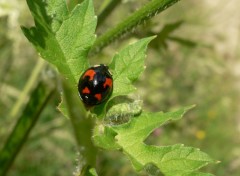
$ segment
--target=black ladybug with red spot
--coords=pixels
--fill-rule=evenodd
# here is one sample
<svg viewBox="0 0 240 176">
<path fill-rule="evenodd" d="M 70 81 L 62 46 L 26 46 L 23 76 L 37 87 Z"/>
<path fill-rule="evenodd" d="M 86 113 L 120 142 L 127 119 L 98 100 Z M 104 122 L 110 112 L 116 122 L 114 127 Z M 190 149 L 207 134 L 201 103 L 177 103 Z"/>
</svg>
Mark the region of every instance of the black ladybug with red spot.
<svg viewBox="0 0 240 176">
<path fill-rule="evenodd" d="M 101 64 L 89 68 L 83 73 L 79 80 L 78 85 L 78 89 L 80 97 L 85 105 L 89 107 L 96 105 L 98 105 L 107 100 L 110 96 L 112 92 L 113 88 L 113 81 L 112 76 L 108 69 L 109 68 L 105 65 Z"/>
</svg>

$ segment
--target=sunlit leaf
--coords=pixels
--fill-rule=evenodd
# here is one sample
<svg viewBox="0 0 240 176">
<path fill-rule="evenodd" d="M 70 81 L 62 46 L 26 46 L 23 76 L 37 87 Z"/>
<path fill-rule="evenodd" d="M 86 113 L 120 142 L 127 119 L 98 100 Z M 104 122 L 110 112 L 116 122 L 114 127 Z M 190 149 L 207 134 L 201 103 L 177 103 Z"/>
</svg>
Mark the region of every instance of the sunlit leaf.
<svg viewBox="0 0 240 176">
<path fill-rule="evenodd" d="M 149 113 L 143 112 L 140 116 L 132 118 L 130 122 L 122 125 L 108 127 L 107 125 L 102 135 L 103 136 L 102 140 L 111 141 L 110 148 L 114 149 L 114 145 L 119 147 L 117 149 L 123 150 L 124 153 L 128 156 L 132 163 L 135 169 L 138 171 L 142 170 L 146 165 L 151 164 L 156 165 L 163 174 L 171 176 L 174 175 L 190 175 L 196 173 L 197 170 L 206 165 L 215 161 L 205 153 L 200 151 L 199 149 L 191 147 L 186 147 L 182 144 L 178 144 L 170 146 L 157 146 L 147 145 L 143 142 L 150 134 L 154 130 L 165 123 L 170 120 L 176 120 L 181 118 L 185 112 L 193 107 L 186 107 L 173 112 L 163 113 L 164 112 L 153 113 Z M 98 141 L 101 139 L 101 132 L 95 135 L 99 137 L 94 139 Z M 103 145 L 100 147 L 105 148 Z M 199 173 L 194 175 L 199 175 Z"/>
<path fill-rule="evenodd" d="M 88 52 L 95 40 L 95 36 L 96 18 L 94 14 L 94 10 L 92 1 L 88 0 L 84 1 L 81 5 L 77 5 L 71 12 L 68 11 L 65 0 L 53 0 L 39 1 L 27 0 L 28 5 L 34 18 L 35 24 L 37 26 L 29 28 L 22 27 L 23 32 L 28 39 L 34 46 L 42 57 L 49 62 L 56 66 L 60 73 L 61 73 L 69 80 L 72 85 L 76 85 L 81 74 L 89 65 L 87 58 Z"/>
</svg>

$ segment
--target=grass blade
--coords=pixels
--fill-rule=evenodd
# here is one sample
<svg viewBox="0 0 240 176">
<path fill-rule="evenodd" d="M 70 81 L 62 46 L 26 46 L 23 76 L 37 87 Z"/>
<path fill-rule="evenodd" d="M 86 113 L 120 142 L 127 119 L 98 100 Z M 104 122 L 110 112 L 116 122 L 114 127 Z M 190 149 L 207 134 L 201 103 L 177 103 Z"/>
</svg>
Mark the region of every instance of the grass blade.
<svg viewBox="0 0 240 176">
<path fill-rule="evenodd" d="M 50 98 L 53 94 L 55 89 L 52 85 L 46 84 L 46 82 L 41 81 L 36 88 L 31 94 L 30 97 L 31 97 L 22 114 L 15 126 L 13 130 L 0 153 L 0 175 L 2 176 L 6 175 L 7 171 L 8 171 L 21 148 L 26 141 L 30 133 L 37 121 L 43 109 Z"/>
</svg>

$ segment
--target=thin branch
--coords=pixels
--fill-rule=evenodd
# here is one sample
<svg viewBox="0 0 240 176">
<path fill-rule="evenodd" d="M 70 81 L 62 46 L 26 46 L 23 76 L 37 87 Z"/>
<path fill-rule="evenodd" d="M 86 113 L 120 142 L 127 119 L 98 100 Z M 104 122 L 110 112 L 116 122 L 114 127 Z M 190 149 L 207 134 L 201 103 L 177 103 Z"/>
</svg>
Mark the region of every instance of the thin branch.
<svg viewBox="0 0 240 176">
<path fill-rule="evenodd" d="M 101 51 L 104 47 L 108 45 L 112 42 L 126 33 L 137 27 L 139 25 L 148 20 L 159 13 L 181 0 L 152 0 L 144 6 L 120 23 L 115 27 L 111 29 L 99 37 L 96 41 L 93 46 L 90 54 L 93 55 Z"/>
</svg>

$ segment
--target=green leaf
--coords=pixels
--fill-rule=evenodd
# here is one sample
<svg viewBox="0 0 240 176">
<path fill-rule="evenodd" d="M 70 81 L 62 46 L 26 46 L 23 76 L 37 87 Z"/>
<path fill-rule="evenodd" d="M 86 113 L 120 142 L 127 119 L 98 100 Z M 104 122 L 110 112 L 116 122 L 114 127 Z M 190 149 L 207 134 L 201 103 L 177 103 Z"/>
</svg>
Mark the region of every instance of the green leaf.
<svg viewBox="0 0 240 176">
<path fill-rule="evenodd" d="M 208 155 L 198 149 L 191 147 L 184 147 L 184 145 L 180 144 L 169 146 L 155 146 L 147 145 L 143 142 L 149 135 L 152 131 L 165 123 L 170 120 L 176 120 L 181 118 L 185 112 L 187 112 L 191 107 L 183 108 L 173 112 L 163 113 L 164 112 L 152 113 L 142 113 L 139 117 L 134 118 L 128 123 L 123 124 L 123 125 L 107 127 L 109 132 L 111 129 L 111 136 L 104 133 L 104 138 L 109 140 L 115 140 L 116 145 L 129 157 L 135 169 L 138 171 L 142 170 L 147 164 L 152 164 L 159 168 L 162 173 L 169 176 L 176 175 L 197 175 L 201 174 L 196 171 L 209 163 L 215 162 Z M 116 135 L 112 135 L 115 131 Z"/>
<path fill-rule="evenodd" d="M 127 94 L 132 92 L 137 89 L 132 85 L 135 80 L 137 80 L 137 79 L 144 70 L 144 60 L 146 56 L 147 45 L 156 36 L 150 37 L 142 39 L 134 43 L 129 45 L 121 50 L 118 54 L 117 52 L 109 65 L 109 69 L 111 70 L 113 77 L 113 91 L 112 95 L 109 100 L 113 99 L 115 97 L 123 95 L 127 95 Z M 105 109 L 108 102 L 105 103 L 100 105 L 94 108 L 94 113 L 98 115 L 99 117 L 103 117 Z"/>
<path fill-rule="evenodd" d="M 94 128 L 94 133 L 92 139 L 93 137 L 93 143 L 94 141 L 95 145 L 101 148 L 108 150 L 116 150 L 121 148 L 115 141 L 114 137 L 115 137 L 117 133 L 115 132 L 109 127 L 101 125 L 96 125 L 95 130 Z"/>
<path fill-rule="evenodd" d="M 85 0 L 81 5 L 77 5 L 71 12 L 68 11 L 65 0 L 27 0 L 28 5 L 34 18 L 35 24 L 36 26 L 29 29 L 22 27 L 23 32 L 28 39 L 35 47 L 41 56 L 43 58 L 49 62 L 56 66 L 60 73 L 61 73 L 69 80 L 72 85 L 76 85 L 81 74 L 89 65 L 87 58 L 88 53 L 95 40 L 95 36 L 94 34 L 96 26 L 96 18 L 94 14 L 94 10 L 92 0 Z"/>
<path fill-rule="evenodd" d="M 140 75 L 144 70 L 144 60 L 146 56 L 147 44 L 155 37 L 148 37 L 150 38 L 145 38 L 138 41 L 133 44 L 129 45 L 121 50 L 121 51 L 114 56 L 112 61 L 108 67 L 112 70 L 114 83 L 114 88 L 113 92 L 112 97 L 115 97 L 121 95 L 125 95 L 135 90 L 135 88 L 132 84 Z"/>
</svg>

